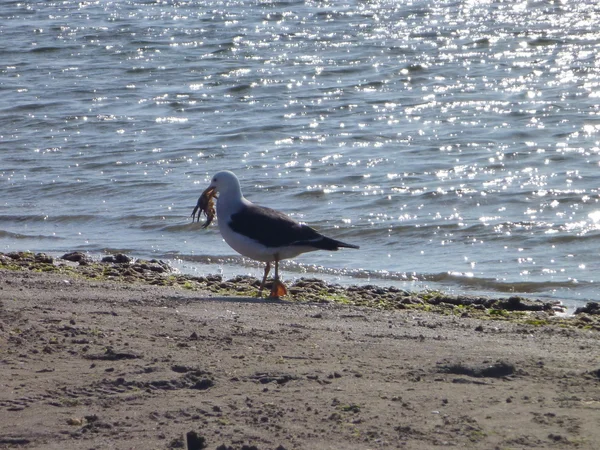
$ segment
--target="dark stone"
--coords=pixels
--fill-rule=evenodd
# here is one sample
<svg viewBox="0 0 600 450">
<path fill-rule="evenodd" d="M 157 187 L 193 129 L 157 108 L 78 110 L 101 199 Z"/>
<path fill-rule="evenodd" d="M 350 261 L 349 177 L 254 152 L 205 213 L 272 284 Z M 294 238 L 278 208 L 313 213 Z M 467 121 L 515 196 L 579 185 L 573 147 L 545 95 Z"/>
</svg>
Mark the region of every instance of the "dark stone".
<svg viewBox="0 0 600 450">
<path fill-rule="evenodd" d="M 185 443 L 183 439 L 181 438 L 175 438 L 169 443 L 168 448 L 173 449 L 184 449 L 185 447 Z"/>
<path fill-rule="evenodd" d="M 27 445 L 31 442 L 30 440 L 25 438 L 11 437 L 0 437 L 0 445 L 18 446 Z"/>
<path fill-rule="evenodd" d="M 536 301 L 532 301 L 518 296 L 514 296 L 507 299 L 498 300 L 494 303 L 493 307 L 497 309 L 501 309 L 509 311 L 552 311 L 552 303 L 546 302 Z"/>
<path fill-rule="evenodd" d="M 85 254 L 81 252 L 71 252 L 64 254 L 61 258 L 61 259 L 73 262 L 77 262 L 81 264 L 81 265 L 85 265 L 89 263 L 90 262 L 90 258 Z"/>
<path fill-rule="evenodd" d="M 205 278 L 209 282 L 222 282 L 222 276 L 220 275 L 209 275 Z"/>
<path fill-rule="evenodd" d="M 116 352 L 112 347 L 108 347 L 104 354 L 95 354 L 85 355 L 84 358 L 91 360 L 101 360 L 112 361 L 128 359 L 135 359 L 140 358 L 140 356 L 132 353 L 122 352 Z"/>
<path fill-rule="evenodd" d="M 499 362 L 491 366 L 473 367 L 469 367 L 459 363 L 441 367 L 440 372 L 452 374 L 463 375 L 474 377 L 490 377 L 497 378 L 512 375 L 515 371 L 514 365 L 503 362 Z"/>
<path fill-rule="evenodd" d="M 196 383 L 189 388 L 193 389 L 202 390 L 206 390 L 215 385 L 214 381 L 206 378 L 196 382 Z"/>
<path fill-rule="evenodd" d="M 592 315 L 600 315 L 600 303 L 594 302 L 588 302 L 585 306 L 577 308 L 574 314 L 578 314 L 585 313 Z"/>
<path fill-rule="evenodd" d="M 52 257 L 47 255 L 43 253 L 37 253 L 35 256 L 35 261 L 39 263 L 52 264 L 53 264 L 54 260 Z"/>
<path fill-rule="evenodd" d="M 173 365 L 171 368 L 172 371 L 179 373 L 186 373 L 196 369 L 191 367 L 182 365 Z"/>
<path fill-rule="evenodd" d="M 25 259 L 25 253 L 21 252 L 9 252 L 6 256 L 15 261 L 19 261 L 23 259 Z"/>
<path fill-rule="evenodd" d="M 267 384 L 272 382 L 276 382 L 277 384 L 282 385 L 292 380 L 296 380 L 298 378 L 290 374 L 273 375 L 266 373 L 258 373 L 249 378 L 257 380 L 261 384 Z"/>
<path fill-rule="evenodd" d="M 149 265 L 149 270 L 159 273 L 164 273 L 168 271 L 168 268 L 166 268 L 162 265 L 161 264 L 151 263 L 153 264 Z"/>
<path fill-rule="evenodd" d="M 127 264 L 131 262 L 132 258 L 124 254 L 120 253 L 113 255 L 109 255 L 103 258 L 102 259 L 101 261 L 105 263 Z"/>
<path fill-rule="evenodd" d="M 201 450 L 206 448 L 206 439 L 195 431 L 191 431 L 186 434 L 187 446 L 187 450 Z"/>
</svg>

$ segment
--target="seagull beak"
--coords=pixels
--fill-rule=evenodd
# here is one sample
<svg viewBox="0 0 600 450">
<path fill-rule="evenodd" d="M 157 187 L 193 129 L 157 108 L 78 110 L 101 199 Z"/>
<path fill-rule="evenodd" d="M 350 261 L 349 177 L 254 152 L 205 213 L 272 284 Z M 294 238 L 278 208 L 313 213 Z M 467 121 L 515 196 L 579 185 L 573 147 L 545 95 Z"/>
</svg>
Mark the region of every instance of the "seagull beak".
<svg viewBox="0 0 600 450">
<path fill-rule="evenodd" d="M 216 197 L 216 187 L 211 185 L 206 189 L 203 192 L 201 196 L 202 198 L 206 198 L 207 199 Z"/>
</svg>

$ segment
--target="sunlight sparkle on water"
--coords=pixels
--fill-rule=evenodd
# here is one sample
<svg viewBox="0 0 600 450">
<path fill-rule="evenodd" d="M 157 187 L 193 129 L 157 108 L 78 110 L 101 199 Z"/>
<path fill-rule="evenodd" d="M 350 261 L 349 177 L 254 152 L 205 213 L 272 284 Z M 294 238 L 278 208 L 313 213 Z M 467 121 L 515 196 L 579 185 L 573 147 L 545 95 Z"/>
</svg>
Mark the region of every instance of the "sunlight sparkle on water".
<svg viewBox="0 0 600 450">
<path fill-rule="evenodd" d="M 600 224 L 600 210 L 598 210 L 588 214 L 588 217 L 596 224 Z"/>
</svg>

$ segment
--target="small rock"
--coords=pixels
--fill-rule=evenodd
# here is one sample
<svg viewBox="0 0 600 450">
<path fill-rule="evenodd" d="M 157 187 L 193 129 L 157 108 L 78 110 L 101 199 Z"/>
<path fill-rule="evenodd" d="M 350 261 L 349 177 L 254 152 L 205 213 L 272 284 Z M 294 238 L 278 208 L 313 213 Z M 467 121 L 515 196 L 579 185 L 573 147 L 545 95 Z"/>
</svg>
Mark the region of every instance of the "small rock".
<svg viewBox="0 0 600 450">
<path fill-rule="evenodd" d="M 67 419 L 67 424 L 73 426 L 79 426 L 83 425 L 84 420 L 80 418 L 71 418 Z"/>
<path fill-rule="evenodd" d="M 469 366 L 459 363 L 444 366 L 440 367 L 440 372 L 475 377 L 486 377 L 499 378 L 515 374 L 515 365 L 500 361 L 492 365 L 483 364 L 479 366 Z"/>
<path fill-rule="evenodd" d="M 0 443 L 1 444 L 6 444 L 12 446 L 12 445 L 17 446 L 22 446 L 27 445 L 31 442 L 29 439 L 16 437 L 2 437 Z"/>
<path fill-rule="evenodd" d="M 64 254 L 61 258 L 61 259 L 73 262 L 77 262 L 81 265 L 87 265 L 91 261 L 89 257 L 85 254 L 81 252 L 71 252 Z"/>
<path fill-rule="evenodd" d="M 43 253 L 39 253 L 35 255 L 35 261 L 41 263 L 49 264 L 53 264 L 54 261 L 52 257 L 47 255 Z"/>
<path fill-rule="evenodd" d="M 102 257 L 102 262 L 109 263 L 123 264 L 127 264 L 131 262 L 132 258 L 124 254 L 120 253 L 119 253 L 115 255 L 110 255 L 103 258 Z"/>
<path fill-rule="evenodd" d="M 179 373 L 186 373 L 191 371 L 194 370 L 192 367 L 181 365 L 173 365 L 171 368 L 172 371 Z"/>
<path fill-rule="evenodd" d="M 201 450 L 206 448 L 206 439 L 195 431 L 191 431 L 186 434 L 187 448 L 189 450 Z"/>
<path fill-rule="evenodd" d="M 193 389 L 202 390 L 206 390 L 213 386 L 214 386 L 214 381 L 206 378 L 196 382 L 196 383 L 189 388 Z"/>
<path fill-rule="evenodd" d="M 181 438 L 175 438 L 169 443 L 168 448 L 173 449 L 184 449 L 185 447 L 185 443 L 183 439 Z"/>
<path fill-rule="evenodd" d="M 577 308 L 574 314 L 578 314 L 585 313 L 592 315 L 600 315 L 600 303 L 594 302 L 588 302 L 585 306 Z"/>
</svg>

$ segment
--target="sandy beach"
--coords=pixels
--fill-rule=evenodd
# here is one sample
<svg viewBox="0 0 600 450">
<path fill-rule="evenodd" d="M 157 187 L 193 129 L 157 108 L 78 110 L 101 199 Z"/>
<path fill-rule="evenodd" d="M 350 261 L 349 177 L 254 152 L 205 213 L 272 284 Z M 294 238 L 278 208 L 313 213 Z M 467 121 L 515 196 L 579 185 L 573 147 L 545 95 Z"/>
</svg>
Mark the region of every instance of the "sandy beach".
<svg viewBox="0 0 600 450">
<path fill-rule="evenodd" d="M 155 280 L 172 276 L 159 270 L 160 262 L 148 262 L 145 269 L 135 269 L 129 261 L 121 261 L 119 270 L 151 274 L 148 279 L 117 277 L 114 272 L 119 260 L 102 269 L 103 276 L 91 275 L 90 261 L 41 261 L 43 257 L 17 259 L 1 255 L 0 272 L 0 449 L 262 449 L 426 449 L 451 447 L 481 449 L 569 448 L 600 449 L 600 366 L 598 316 L 585 313 L 569 320 L 552 319 L 552 310 L 529 311 L 514 317 L 464 305 L 435 306 L 398 301 L 398 308 L 372 307 L 314 297 L 306 301 L 257 299 L 248 293 L 248 287 L 215 280 L 222 290 L 204 289 L 198 278 L 165 285 Z M 300 296 L 301 284 L 289 290 Z"/>
</svg>

